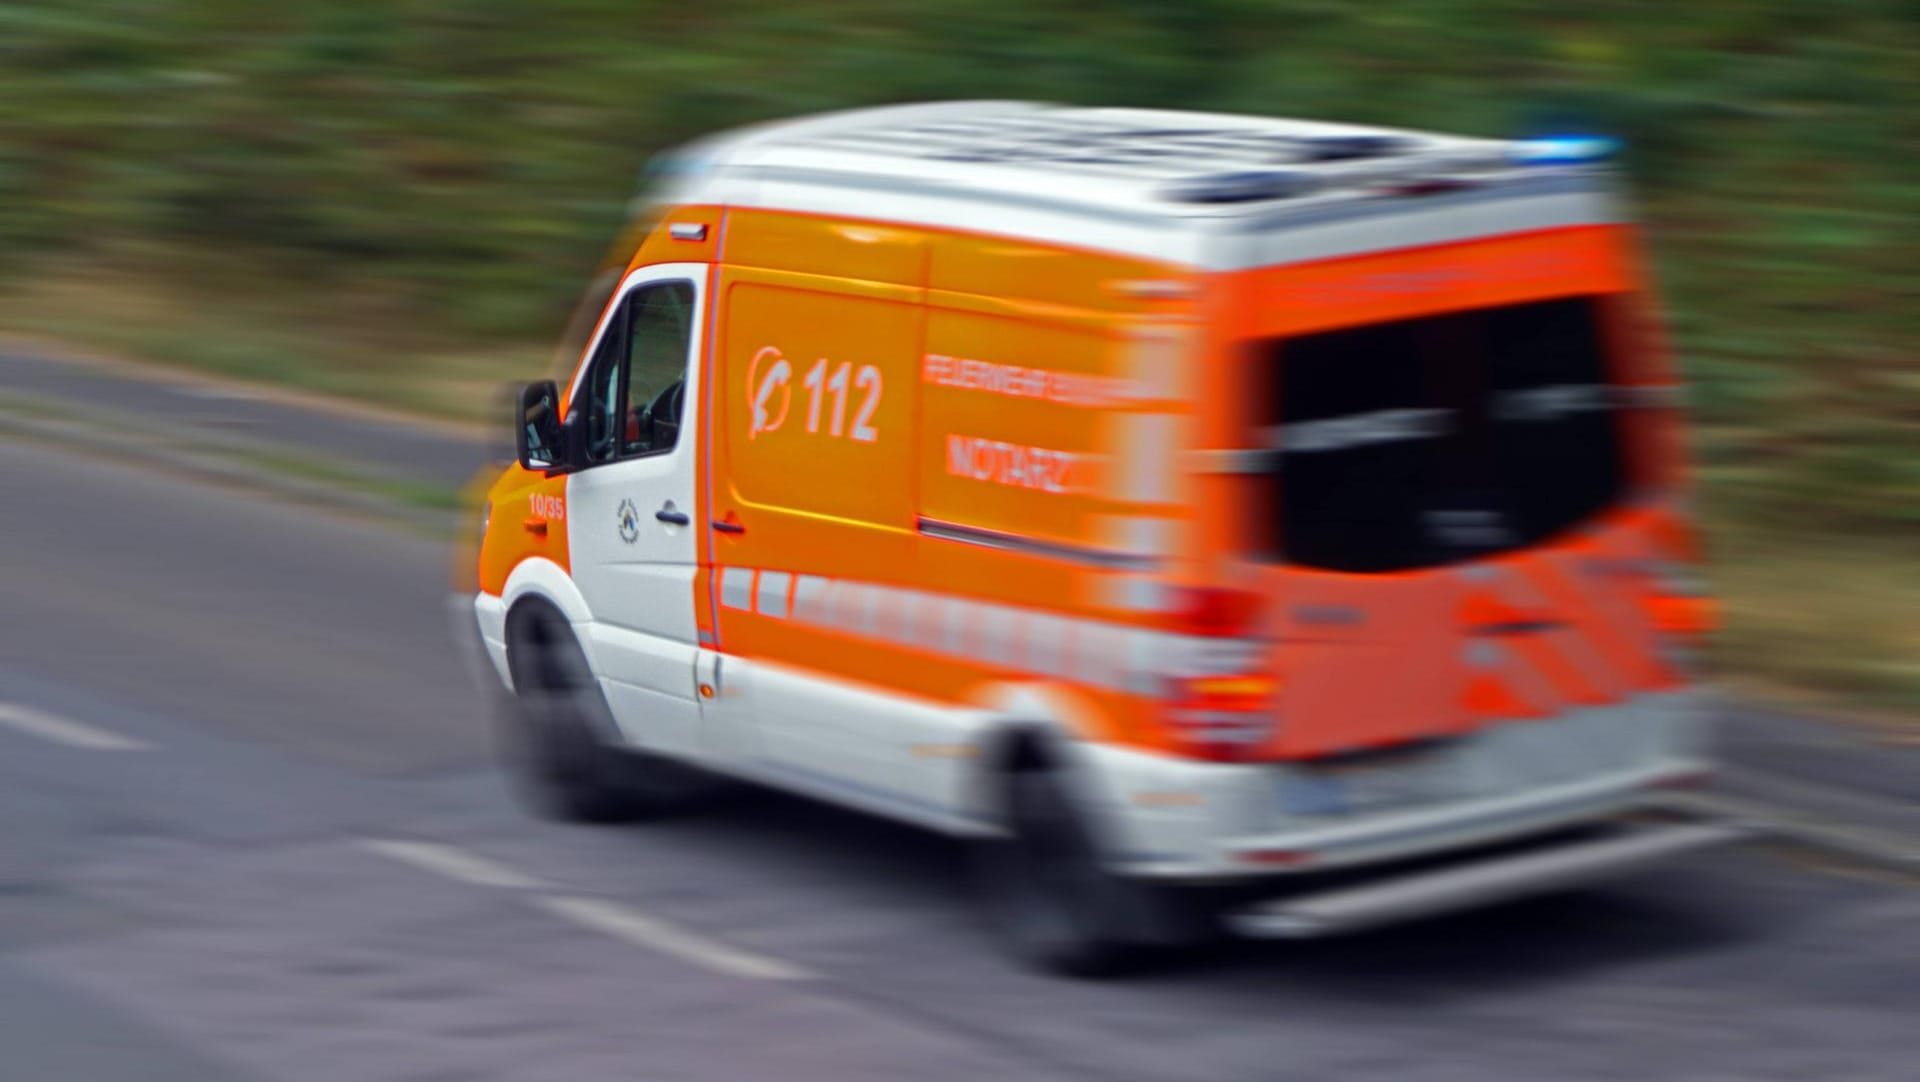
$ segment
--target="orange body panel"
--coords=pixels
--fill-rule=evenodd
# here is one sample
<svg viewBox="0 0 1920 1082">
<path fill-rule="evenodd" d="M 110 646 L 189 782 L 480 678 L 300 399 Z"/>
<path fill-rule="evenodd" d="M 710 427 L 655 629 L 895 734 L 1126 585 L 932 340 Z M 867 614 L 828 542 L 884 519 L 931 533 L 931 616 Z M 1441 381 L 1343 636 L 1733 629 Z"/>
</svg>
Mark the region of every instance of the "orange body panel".
<svg viewBox="0 0 1920 1082">
<path fill-rule="evenodd" d="M 746 532 L 713 537 L 713 564 L 821 576 L 904 590 L 927 590 L 1065 615 L 1095 616 L 1089 572 L 1062 568 L 1059 562 L 921 536 L 921 517 L 1073 543 L 1089 543 L 1099 516 L 1123 507 L 1104 493 L 1100 441 L 1128 330 L 1166 304 L 1130 299 L 1106 283 L 1171 277 L 1166 267 L 1006 241 L 764 212 L 734 212 L 729 219 L 711 390 L 712 515 L 736 518 Z M 946 703 L 968 701 L 984 683 L 1034 676 L 1017 664 L 995 665 L 911 647 L 902 634 L 839 635 L 742 610 L 717 607 L 719 648 Z M 1152 736 L 1144 709 L 1112 691 L 1091 691 L 1104 737 L 1142 741 Z M 981 442 L 968 462 L 991 476 L 957 475 L 949 434 Z M 1013 469 L 989 458 L 1011 453 L 1000 445 L 1062 453 Z M 986 390 L 962 362 L 988 366 L 988 378 L 1014 377 Z M 827 384 L 844 364 L 849 372 L 845 405 Z M 1083 378 L 1037 387 L 1035 372 Z M 992 629 L 972 626 L 959 633 L 977 641 Z M 771 367 L 784 362 L 784 378 L 769 382 Z"/>
<path fill-rule="evenodd" d="M 488 522 L 486 542 L 481 549 L 478 562 L 479 589 L 488 593 L 499 595 L 513 569 L 526 559 L 543 558 L 552 561 L 564 570 L 570 570 L 564 476 L 548 476 L 513 465 L 505 469 L 488 491 Z"/>
</svg>

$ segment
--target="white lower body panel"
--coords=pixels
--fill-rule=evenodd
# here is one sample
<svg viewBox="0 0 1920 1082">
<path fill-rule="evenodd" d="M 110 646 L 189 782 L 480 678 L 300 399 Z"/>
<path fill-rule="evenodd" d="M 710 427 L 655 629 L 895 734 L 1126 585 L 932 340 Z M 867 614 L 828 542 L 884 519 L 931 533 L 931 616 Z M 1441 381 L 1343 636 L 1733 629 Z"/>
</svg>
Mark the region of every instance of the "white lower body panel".
<svg viewBox="0 0 1920 1082">
<path fill-rule="evenodd" d="M 1166 879 L 1217 879 L 1268 875 L 1345 867 L 1452 849 L 1609 817 L 1660 801 L 1669 787 L 1699 779 L 1707 772 L 1691 693 L 1665 693 L 1545 719 L 1507 722 L 1420 749 L 1386 754 L 1343 767 L 1324 764 L 1220 765 L 1090 747 L 1086 759 L 1107 793 L 1104 811 L 1115 865 L 1133 874 Z"/>
</svg>

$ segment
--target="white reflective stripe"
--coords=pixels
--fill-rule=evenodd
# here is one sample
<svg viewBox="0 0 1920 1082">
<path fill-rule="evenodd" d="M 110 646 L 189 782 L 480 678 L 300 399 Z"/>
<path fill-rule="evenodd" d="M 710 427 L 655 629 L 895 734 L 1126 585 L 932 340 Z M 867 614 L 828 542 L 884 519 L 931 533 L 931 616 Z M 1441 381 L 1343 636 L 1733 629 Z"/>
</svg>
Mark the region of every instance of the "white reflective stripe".
<svg viewBox="0 0 1920 1082">
<path fill-rule="evenodd" d="M 1177 495 L 1175 488 L 1180 417 L 1172 414 L 1115 414 L 1110 417 L 1110 460 L 1115 466 L 1110 481 L 1110 495 L 1117 499 L 1139 503 L 1172 503 Z"/>
<path fill-rule="evenodd" d="M 1088 685 L 1151 695 L 1161 694 L 1163 675 L 1238 670 L 1259 663 L 1262 644 L 1253 640 L 1224 640 L 1158 631 L 893 586 L 739 567 L 720 567 L 722 601 L 726 608 L 757 612 L 772 618 L 787 618 L 842 634 L 923 650 L 989 667 L 1077 681 Z M 1127 588 L 1164 596 L 1170 592 L 1149 576 L 1110 576 L 1116 582 L 1134 580 Z"/>
<path fill-rule="evenodd" d="M 920 616 L 926 597 L 921 591 L 905 588 L 896 588 L 893 592 L 898 631 L 897 640 L 904 645 L 921 646 L 922 624 Z"/>
<path fill-rule="evenodd" d="M 869 611 L 868 632 L 872 637 L 890 641 L 906 641 L 909 629 L 906 592 L 889 586 L 873 586 L 871 590 L 871 598 Z"/>
<path fill-rule="evenodd" d="M 758 577 L 756 595 L 756 609 L 761 615 L 785 619 L 788 615 L 788 590 L 793 577 L 787 572 L 761 570 Z"/>
<path fill-rule="evenodd" d="M 942 644 L 945 652 L 955 656 L 968 657 L 968 640 L 980 623 L 979 604 L 958 598 L 948 600 L 943 621 Z"/>
<path fill-rule="evenodd" d="M 907 604 L 907 639 L 916 646 L 931 651 L 940 651 L 943 647 L 943 640 L 945 633 L 945 617 L 948 601 L 943 596 L 919 591 L 903 591 Z"/>
<path fill-rule="evenodd" d="M 1100 547 L 1132 556 L 1162 558 L 1175 554 L 1179 522 L 1165 517 L 1118 515 L 1106 515 L 1096 518 L 1095 531 Z"/>
<path fill-rule="evenodd" d="M 870 637 L 880 637 L 882 633 L 882 611 L 885 600 L 885 588 L 874 584 L 862 584 L 857 595 L 859 599 L 855 610 L 857 614 L 855 629 L 860 633 Z"/>
<path fill-rule="evenodd" d="M 975 658 L 997 666 L 1011 666 L 1016 664 L 1018 630 L 1018 611 L 1003 605 L 986 604 L 982 606 L 979 636 L 976 640 Z"/>
<path fill-rule="evenodd" d="M 1126 634 L 1126 666 L 1120 680 L 1125 689 L 1144 695 L 1158 695 L 1161 690 L 1161 674 L 1170 671 L 1168 661 L 1177 662 L 1181 637 L 1142 629 L 1129 629 Z"/>
<path fill-rule="evenodd" d="M 826 600 L 830 582 L 821 576 L 799 575 L 795 584 L 793 598 L 793 617 L 797 620 L 814 624 L 823 624 L 827 622 L 827 611 Z"/>
<path fill-rule="evenodd" d="M 1100 580 L 1100 603 L 1105 607 L 1125 612 L 1154 613 L 1170 611 L 1173 601 L 1173 591 L 1166 583 L 1153 576 L 1121 574 L 1104 576 Z"/>
<path fill-rule="evenodd" d="M 1059 677 L 1066 675 L 1067 644 L 1070 622 L 1064 618 L 1051 614 L 1035 612 L 1026 616 L 1025 668 L 1044 675 Z"/>
<path fill-rule="evenodd" d="M 1084 682 L 1097 686 L 1115 688 L 1121 685 L 1126 666 L 1126 631 L 1113 625 L 1100 622 L 1076 621 L 1074 641 L 1076 655 L 1072 674 Z"/>
<path fill-rule="evenodd" d="M 721 602 L 724 607 L 732 609 L 751 611 L 753 579 L 754 573 L 752 569 L 728 566 L 721 569 Z"/>
<path fill-rule="evenodd" d="M 1185 397 L 1184 379 L 1187 369 L 1183 362 L 1186 344 L 1186 335 L 1177 328 L 1148 326 L 1135 331 L 1126 348 L 1126 365 L 1133 397 L 1144 400 L 1181 399 Z"/>
<path fill-rule="evenodd" d="M 867 597 L 867 587 L 863 583 L 835 580 L 829 586 L 828 603 L 828 626 L 850 633 L 865 633 Z"/>
</svg>

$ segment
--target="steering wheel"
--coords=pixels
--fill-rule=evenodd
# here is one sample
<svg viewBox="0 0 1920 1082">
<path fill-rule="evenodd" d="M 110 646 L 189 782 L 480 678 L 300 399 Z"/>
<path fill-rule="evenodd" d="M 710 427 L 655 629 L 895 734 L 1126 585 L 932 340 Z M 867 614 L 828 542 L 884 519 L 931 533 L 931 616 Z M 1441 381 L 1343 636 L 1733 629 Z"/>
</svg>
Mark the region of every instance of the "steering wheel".
<svg viewBox="0 0 1920 1082">
<path fill-rule="evenodd" d="M 684 396 L 684 378 L 674 382 L 660 392 L 647 407 L 647 415 L 656 421 L 677 425 L 680 420 Z"/>
<path fill-rule="evenodd" d="M 641 409 L 635 419 L 635 426 L 644 437 L 647 450 L 656 450 L 671 446 L 677 439 L 677 431 L 682 411 L 684 395 L 684 380 L 677 380 L 657 394 L 648 405 Z"/>
</svg>

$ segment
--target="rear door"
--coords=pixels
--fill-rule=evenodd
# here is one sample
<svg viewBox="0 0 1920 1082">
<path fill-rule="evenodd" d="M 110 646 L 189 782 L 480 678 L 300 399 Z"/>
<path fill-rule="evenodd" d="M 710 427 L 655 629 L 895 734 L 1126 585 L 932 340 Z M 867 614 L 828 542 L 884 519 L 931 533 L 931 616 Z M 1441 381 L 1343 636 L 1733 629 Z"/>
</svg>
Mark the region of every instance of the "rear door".
<svg viewBox="0 0 1920 1082">
<path fill-rule="evenodd" d="M 1567 297 L 1443 313 L 1303 335 L 1271 344 L 1280 468 L 1270 479 L 1275 597 L 1280 602 L 1289 714 L 1282 739 L 1297 753 L 1326 753 L 1463 731 L 1489 719 L 1548 716 L 1570 706 L 1611 701 L 1622 689 L 1623 674 L 1573 631 L 1573 613 L 1533 581 L 1529 565 L 1542 547 L 1556 547 L 1621 504 L 1626 490 L 1625 463 L 1603 345 L 1600 297 Z"/>
<path fill-rule="evenodd" d="M 698 400 L 698 365 L 707 265 L 665 263 L 634 272 L 623 282 L 583 377 L 572 393 L 588 426 L 588 465 L 570 477 L 568 489 L 572 573 L 594 616 L 586 638 L 616 720 L 630 743 L 689 756 L 696 752 L 699 716 L 693 666 L 698 646 L 694 602 L 697 533 L 696 464 L 699 437 L 697 411 L 684 406 Z"/>
</svg>

